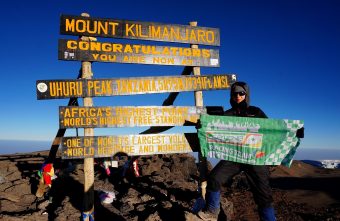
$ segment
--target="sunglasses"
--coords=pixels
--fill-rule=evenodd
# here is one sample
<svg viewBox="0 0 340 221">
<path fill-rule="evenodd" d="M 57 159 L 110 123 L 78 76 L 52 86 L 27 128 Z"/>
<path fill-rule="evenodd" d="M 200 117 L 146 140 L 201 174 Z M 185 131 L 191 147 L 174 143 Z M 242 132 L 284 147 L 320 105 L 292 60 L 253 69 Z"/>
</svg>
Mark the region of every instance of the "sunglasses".
<svg viewBox="0 0 340 221">
<path fill-rule="evenodd" d="M 234 91 L 233 96 L 238 96 L 236 95 L 243 96 L 247 94 L 243 91 L 239 92 L 235 92 Z"/>
</svg>

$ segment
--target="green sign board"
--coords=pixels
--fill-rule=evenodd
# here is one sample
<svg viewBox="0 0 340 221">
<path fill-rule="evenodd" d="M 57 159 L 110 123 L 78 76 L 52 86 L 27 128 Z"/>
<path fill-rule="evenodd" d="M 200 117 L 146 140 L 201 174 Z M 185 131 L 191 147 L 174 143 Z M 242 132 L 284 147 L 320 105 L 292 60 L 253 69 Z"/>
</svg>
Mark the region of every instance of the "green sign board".
<svg viewBox="0 0 340 221">
<path fill-rule="evenodd" d="M 201 149 L 203 156 L 243 163 L 255 165 L 279 165 L 281 164 L 289 166 L 295 153 L 296 149 L 299 144 L 299 138 L 296 137 L 297 130 L 303 127 L 303 121 L 297 120 L 282 120 L 258 118 L 235 117 L 202 115 L 200 121 L 202 126 L 198 131 Z"/>
</svg>

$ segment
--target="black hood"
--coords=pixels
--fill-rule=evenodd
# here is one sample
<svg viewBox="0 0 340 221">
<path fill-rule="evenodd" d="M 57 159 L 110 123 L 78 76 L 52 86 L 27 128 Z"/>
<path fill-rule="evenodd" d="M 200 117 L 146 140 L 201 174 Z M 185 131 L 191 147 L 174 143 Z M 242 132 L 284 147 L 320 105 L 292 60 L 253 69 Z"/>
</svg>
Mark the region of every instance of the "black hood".
<svg viewBox="0 0 340 221">
<path fill-rule="evenodd" d="M 240 106 L 240 105 L 233 101 L 232 96 L 232 95 L 234 91 L 236 86 L 240 86 L 241 87 L 245 90 L 246 94 L 246 98 L 245 99 L 242 103 L 243 103 L 242 106 L 249 107 L 250 105 L 250 91 L 248 85 L 244 82 L 235 82 L 235 83 L 231 85 L 230 96 L 230 103 L 233 108 Z"/>
</svg>

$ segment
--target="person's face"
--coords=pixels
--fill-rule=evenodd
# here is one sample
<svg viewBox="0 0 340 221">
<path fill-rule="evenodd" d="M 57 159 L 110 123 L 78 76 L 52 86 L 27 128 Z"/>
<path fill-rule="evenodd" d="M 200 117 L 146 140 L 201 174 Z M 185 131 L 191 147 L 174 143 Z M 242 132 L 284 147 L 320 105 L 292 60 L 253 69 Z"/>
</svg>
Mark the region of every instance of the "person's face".
<svg viewBox="0 0 340 221">
<path fill-rule="evenodd" d="M 239 104 L 240 103 L 244 100 L 245 100 L 246 94 L 245 92 L 234 92 L 232 95 L 232 99 L 237 103 Z"/>
</svg>

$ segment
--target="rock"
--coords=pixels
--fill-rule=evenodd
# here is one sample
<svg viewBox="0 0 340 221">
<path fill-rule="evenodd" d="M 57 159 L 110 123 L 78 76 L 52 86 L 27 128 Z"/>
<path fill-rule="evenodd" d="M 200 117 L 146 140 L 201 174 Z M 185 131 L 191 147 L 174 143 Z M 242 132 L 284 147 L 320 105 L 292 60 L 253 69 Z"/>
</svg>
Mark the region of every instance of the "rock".
<svg viewBox="0 0 340 221">
<path fill-rule="evenodd" d="M 162 220 L 159 215 L 158 212 L 154 212 L 156 213 L 151 214 L 147 217 L 145 221 L 162 221 Z"/>
<path fill-rule="evenodd" d="M 0 176 L 0 184 L 2 184 L 6 182 L 6 178 L 5 178 L 2 176 Z"/>
<path fill-rule="evenodd" d="M 159 158 L 155 155 L 154 157 L 147 159 L 146 164 L 145 163 L 140 166 L 143 175 L 150 175 L 154 172 L 158 173 L 157 172 L 161 171 L 162 165 L 163 165 L 163 161 L 158 159 Z"/>
<path fill-rule="evenodd" d="M 197 216 L 190 212 L 193 203 L 199 195 L 197 191 L 199 176 L 194 158 L 189 154 L 170 154 L 139 157 L 138 162 L 141 169 L 141 177 L 135 177 L 132 173 L 122 179 L 121 174 L 121 168 L 112 168 L 112 174 L 109 178 L 99 166 L 95 166 L 95 214 L 96 220 L 179 220 L 193 221 L 198 220 Z M 80 221 L 82 207 L 84 175 L 82 160 L 72 160 L 72 170 L 68 169 L 69 164 L 57 158 L 55 164 L 55 168 L 61 171 L 57 179 L 53 181 L 52 188 L 48 193 L 42 193 L 39 198 L 34 197 L 39 181 L 36 172 L 47 157 L 48 151 L 39 153 L 0 156 L 0 220 L 20 220 L 45 221 L 49 220 L 64 221 Z M 275 168 L 272 175 L 273 194 L 277 220 L 339 220 L 340 214 L 340 199 L 337 185 L 340 181 L 340 170 L 315 169 L 300 162 L 289 169 Z M 257 208 L 244 175 L 244 173 L 234 177 L 233 182 L 222 189 L 220 220 L 232 219 L 237 220 L 258 220 Z M 110 204 L 101 204 L 99 197 L 100 191 L 110 191 L 115 193 L 117 199 Z M 123 166 L 128 157 L 120 158 L 119 165 Z M 48 203 L 49 196 L 53 197 L 52 203 Z"/>
<path fill-rule="evenodd" d="M 173 162 L 170 169 L 171 172 L 174 177 L 177 177 L 177 180 L 181 179 L 184 180 L 189 180 L 191 174 L 194 175 L 198 174 L 197 173 L 197 170 L 196 165 L 194 159 L 187 158 L 189 157 L 185 155 L 180 155 L 180 156 L 172 158 Z M 193 172 L 193 167 L 195 167 L 195 172 Z"/>
<path fill-rule="evenodd" d="M 162 207 L 166 209 L 168 209 L 172 208 L 172 203 L 169 201 L 163 201 L 161 204 Z"/>
<path fill-rule="evenodd" d="M 226 220 L 234 220 L 235 216 L 234 211 L 234 207 L 233 202 L 232 202 L 226 198 L 223 198 L 222 196 L 221 201 L 221 210 L 224 214 L 226 218 Z"/>
<path fill-rule="evenodd" d="M 14 202 L 18 202 L 20 201 L 20 197 L 9 192 L 0 192 L 0 199 L 4 199 Z"/>
<path fill-rule="evenodd" d="M 187 211 L 184 212 L 185 215 L 184 216 L 186 221 L 196 221 L 201 220 L 199 217 L 192 213 Z"/>
<path fill-rule="evenodd" d="M 38 209 L 43 210 L 45 211 L 50 202 L 47 200 L 42 202 L 38 205 Z"/>
<path fill-rule="evenodd" d="M 143 202 L 147 202 L 151 200 L 154 200 L 155 198 L 149 195 L 145 194 L 140 197 Z"/>
</svg>

